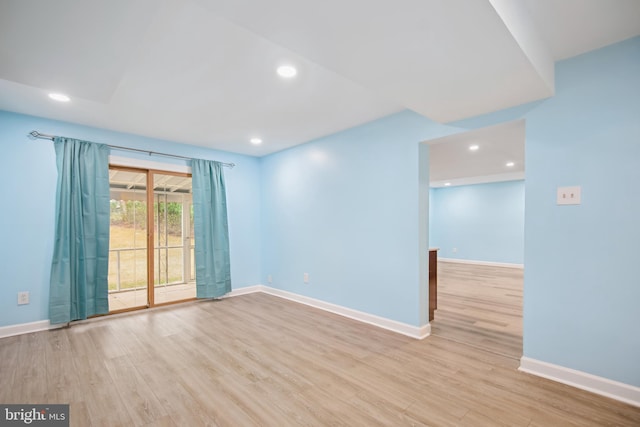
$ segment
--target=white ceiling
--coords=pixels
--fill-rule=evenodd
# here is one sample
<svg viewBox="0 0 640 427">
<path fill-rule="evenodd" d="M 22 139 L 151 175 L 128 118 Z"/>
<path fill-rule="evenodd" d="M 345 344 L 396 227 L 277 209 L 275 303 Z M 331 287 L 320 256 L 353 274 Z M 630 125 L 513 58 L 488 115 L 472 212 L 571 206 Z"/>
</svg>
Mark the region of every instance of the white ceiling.
<svg viewBox="0 0 640 427">
<path fill-rule="evenodd" d="M 431 140 L 427 142 L 429 144 L 430 182 L 431 187 L 443 187 L 447 184 L 453 186 L 523 179 L 525 179 L 525 124 L 523 119 L 511 122 Z M 468 149 L 472 144 L 479 147 L 475 152 Z M 514 162 L 513 166 L 507 166 L 507 162 Z"/>
<path fill-rule="evenodd" d="M 565 59 L 636 36 L 640 34 L 640 1 L 636 0 L 524 0 L 534 25 L 538 28 L 543 39 L 548 46 L 555 60 Z"/>
<path fill-rule="evenodd" d="M 553 96 L 553 62 L 640 34 L 640 0 L 393 0 L 323 0 L 83 0 L 0 0 L 0 109 L 257 156 L 284 149 L 409 108 L 436 121 L 447 122 Z M 299 71 L 296 79 L 285 81 L 277 76 L 274 68 L 283 63 L 295 65 Z M 66 92 L 73 100 L 61 105 L 46 98 L 50 91 Z M 253 146 L 247 141 L 253 136 L 264 139 L 262 146 Z"/>
</svg>

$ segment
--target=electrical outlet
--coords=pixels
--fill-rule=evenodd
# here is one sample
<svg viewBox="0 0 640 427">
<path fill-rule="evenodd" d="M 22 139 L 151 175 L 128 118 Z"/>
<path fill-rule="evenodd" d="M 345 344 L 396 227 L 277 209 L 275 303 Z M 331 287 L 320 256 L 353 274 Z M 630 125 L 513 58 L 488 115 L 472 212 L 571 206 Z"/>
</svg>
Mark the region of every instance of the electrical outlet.
<svg viewBox="0 0 640 427">
<path fill-rule="evenodd" d="M 308 273 L 304 273 L 303 277 L 304 283 L 309 283 L 309 275 Z"/>
<path fill-rule="evenodd" d="M 581 186 L 573 186 L 569 187 L 557 187 L 557 205 L 579 205 L 581 202 Z"/>
<path fill-rule="evenodd" d="M 28 291 L 18 292 L 18 305 L 24 305 L 29 304 L 29 293 Z"/>
<path fill-rule="evenodd" d="M 267 277 L 267 281 L 270 285 L 272 282 L 272 277 L 273 276 L 269 275 Z"/>
<path fill-rule="evenodd" d="M 457 253 L 458 249 L 454 247 L 452 250 L 453 253 Z"/>
</svg>

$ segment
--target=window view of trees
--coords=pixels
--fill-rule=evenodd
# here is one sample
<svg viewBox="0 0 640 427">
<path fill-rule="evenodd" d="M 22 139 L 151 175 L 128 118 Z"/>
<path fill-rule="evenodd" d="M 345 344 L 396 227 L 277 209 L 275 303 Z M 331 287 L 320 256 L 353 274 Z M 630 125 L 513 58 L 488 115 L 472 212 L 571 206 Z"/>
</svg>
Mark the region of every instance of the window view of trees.
<svg viewBox="0 0 640 427">
<path fill-rule="evenodd" d="M 147 225 L 147 218 L 146 203 L 141 201 L 131 200 L 123 201 L 111 200 L 111 224 L 121 226 L 145 230 Z M 182 203 L 178 202 L 172 202 L 164 203 L 154 203 L 154 209 L 158 219 L 163 227 L 167 227 L 168 234 L 181 236 L 182 230 Z M 166 220 L 165 225 L 165 210 L 167 211 Z"/>
<path fill-rule="evenodd" d="M 111 224 L 129 227 L 135 227 L 141 229 L 146 229 L 146 203 L 134 200 L 111 200 L 110 205 Z"/>
<path fill-rule="evenodd" d="M 111 226 L 110 247 L 111 251 L 109 274 L 109 289 L 114 290 L 118 289 L 118 269 L 120 276 L 120 289 L 127 289 L 142 286 L 146 283 L 146 243 L 147 215 L 146 202 L 137 200 L 111 200 L 110 204 Z M 183 280 L 183 249 L 174 247 L 183 245 L 182 234 L 182 202 L 166 202 L 162 201 L 154 203 L 154 217 L 155 221 L 154 240 L 154 245 L 156 249 L 155 284 L 165 284 L 178 282 Z M 193 225 L 193 212 L 191 208 L 190 217 Z M 192 278 L 194 268 L 190 268 Z"/>
</svg>

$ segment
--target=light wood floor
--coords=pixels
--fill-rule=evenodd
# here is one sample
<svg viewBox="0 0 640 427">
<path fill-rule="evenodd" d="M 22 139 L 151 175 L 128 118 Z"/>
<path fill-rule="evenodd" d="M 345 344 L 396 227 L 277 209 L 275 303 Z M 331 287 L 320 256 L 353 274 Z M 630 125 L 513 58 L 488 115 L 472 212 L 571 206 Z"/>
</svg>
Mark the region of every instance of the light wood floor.
<svg viewBox="0 0 640 427">
<path fill-rule="evenodd" d="M 522 353 L 522 313 L 523 291 L 523 270 L 519 269 L 444 262 L 438 262 L 438 306 L 432 326 L 432 334 L 463 343 L 480 349 L 497 353 L 520 360 Z"/>
<path fill-rule="evenodd" d="M 240 426 L 332 426 L 404 426 L 413 425 L 444 426 L 598 426 L 603 425 L 640 426 L 640 409 L 599 396 L 516 371 L 518 363 L 513 359 L 433 335 L 420 341 L 276 297 L 258 293 L 215 301 L 198 302 L 93 321 L 63 329 L 0 339 L 0 403 L 71 403 L 71 426 L 188 426 L 211 425 Z"/>
</svg>

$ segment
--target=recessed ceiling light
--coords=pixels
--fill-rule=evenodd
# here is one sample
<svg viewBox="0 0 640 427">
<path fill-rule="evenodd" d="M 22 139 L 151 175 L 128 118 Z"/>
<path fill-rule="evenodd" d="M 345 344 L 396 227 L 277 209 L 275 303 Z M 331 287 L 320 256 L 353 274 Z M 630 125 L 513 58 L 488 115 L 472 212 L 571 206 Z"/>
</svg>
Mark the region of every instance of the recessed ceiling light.
<svg viewBox="0 0 640 427">
<path fill-rule="evenodd" d="M 284 65 L 277 68 L 277 72 L 281 77 L 286 78 L 292 78 L 297 75 L 297 70 L 295 67 L 288 65 Z"/>
<path fill-rule="evenodd" d="M 511 162 L 507 162 L 506 165 L 508 167 L 512 167 L 516 164 L 515 163 L 510 161 Z"/>
<path fill-rule="evenodd" d="M 448 182 L 443 185 L 445 186 L 450 186 L 451 184 L 452 183 Z"/>
<path fill-rule="evenodd" d="M 61 102 L 69 102 L 70 100 L 69 96 L 59 93 L 49 93 L 48 97 L 49 96 L 52 99 Z"/>
<path fill-rule="evenodd" d="M 258 138 L 251 138 L 250 141 L 252 144 L 257 145 L 261 144 L 263 142 L 262 139 Z"/>
<path fill-rule="evenodd" d="M 477 151 L 479 149 L 479 145 L 474 145 L 476 144 L 469 146 L 469 150 L 472 151 Z"/>
</svg>

